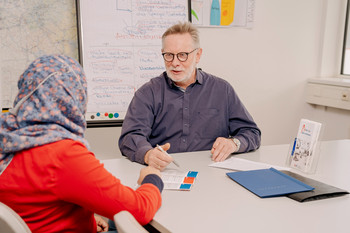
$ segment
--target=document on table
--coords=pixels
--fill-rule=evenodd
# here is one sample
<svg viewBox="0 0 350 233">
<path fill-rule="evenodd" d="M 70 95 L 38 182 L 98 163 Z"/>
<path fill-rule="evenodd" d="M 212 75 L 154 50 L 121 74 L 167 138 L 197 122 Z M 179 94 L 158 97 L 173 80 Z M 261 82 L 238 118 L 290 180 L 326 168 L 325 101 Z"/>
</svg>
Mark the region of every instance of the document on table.
<svg viewBox="0 0 350 233">
<path fill-rule="evenodd" d="M 181 190 L 187 190 L 187 191 L 191 189 L 197 177 L 198 173 L 197 171 L 182 171 L 174 169 L 167 169 L 162 172 L 161 173 L 161 177 L 163 181 L 164 185 L 164 189 Z"/>
<path fill-rule="evenodd" d="M 222 162 L 216 162 L 209 165 L 211 167 L 221 168 L 226 169 L 241 171 L 255 170 L 260 169 L 267 169 L 272 167 L 278 170 L 287 170 L 287 171 L 291 170 L 290 168 L 286 167 L 277 166 L 265 163 L 257 162 L 252 161 L 244 159 L 233 157 L 230 158 Z"/>
</svg>

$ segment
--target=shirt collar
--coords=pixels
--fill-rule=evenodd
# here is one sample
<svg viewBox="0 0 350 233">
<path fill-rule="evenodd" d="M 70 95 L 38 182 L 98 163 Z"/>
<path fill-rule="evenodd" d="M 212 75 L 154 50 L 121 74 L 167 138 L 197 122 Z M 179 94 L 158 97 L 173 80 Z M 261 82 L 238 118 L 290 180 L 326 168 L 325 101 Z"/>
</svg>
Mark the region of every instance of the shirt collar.
<svg viewBox="0 0 350 233">
<path fill-rule="evenodd" d="M 198 68 L 196 70 L 196 83 L 201 84 L 203 84 L 203 76 L 202 69 Z"/>
<path fill-rule="evenodd" d="M 203 84 L 203 76 L 202 72 L 201 71 L 200 73 L 201 69 L 196 68 L 196 79 L 195 84 Z M 171 87 L 179 89 L 182 91 L 184 91 L 183 89 L 178 86 L 167 76 L 166 72 L 165 70 L 164 75 L 166 78 L 168 85 Z"/>
</svg>

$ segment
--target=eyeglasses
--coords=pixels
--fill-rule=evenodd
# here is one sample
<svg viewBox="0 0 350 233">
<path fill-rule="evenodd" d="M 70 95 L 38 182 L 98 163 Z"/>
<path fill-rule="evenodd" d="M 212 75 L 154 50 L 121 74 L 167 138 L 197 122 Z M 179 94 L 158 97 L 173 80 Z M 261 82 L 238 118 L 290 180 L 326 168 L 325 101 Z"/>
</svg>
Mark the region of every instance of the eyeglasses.
<svg viewBox="0 0 350 233">
<path fill-rule="evenodd" d="M 187 61 L 188 57 L 188 55 L 192 53 L 196 50 L 199 48 L 197 48 L 195 49 L 190 52 L 181 52 L 176 54 L 171 53 L 162 53 L 162 55 L 165 61 L 170 62 L 172 62 L 174 59 L 175 55 L 176 55 L 177 59 L 182 62 L 183 62 Z"/>
</svg>

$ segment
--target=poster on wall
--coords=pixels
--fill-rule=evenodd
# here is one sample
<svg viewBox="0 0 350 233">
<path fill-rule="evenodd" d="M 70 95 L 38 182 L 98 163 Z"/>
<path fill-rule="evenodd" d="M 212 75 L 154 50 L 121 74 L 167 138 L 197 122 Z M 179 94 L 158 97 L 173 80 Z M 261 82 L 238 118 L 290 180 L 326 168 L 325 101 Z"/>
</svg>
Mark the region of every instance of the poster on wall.
<svg viewBox="0 0 350 233">
<path fill-rule="evenodd" d="M 236 27 L 253 28 L 255 5 L 255 0 L 191 0 L 191 15 L 192 23 L 198 26 L 203 27 Z"/>
<path fill-rule="evenodd" d="M 20 76 L 23 72 L 34 59 L 46 54 L 63 54 L 78 59 L 78 43 L 76 21 L 76 8 L 75 1 L 69 0 L 58 1 L 54 0 L 28 0 L 24 1 L 0 1 L 0 98 L 0 107 L 7 109 L 13 107 L 13 102 L 18 92 L 17 82 Z"/>
</svg>

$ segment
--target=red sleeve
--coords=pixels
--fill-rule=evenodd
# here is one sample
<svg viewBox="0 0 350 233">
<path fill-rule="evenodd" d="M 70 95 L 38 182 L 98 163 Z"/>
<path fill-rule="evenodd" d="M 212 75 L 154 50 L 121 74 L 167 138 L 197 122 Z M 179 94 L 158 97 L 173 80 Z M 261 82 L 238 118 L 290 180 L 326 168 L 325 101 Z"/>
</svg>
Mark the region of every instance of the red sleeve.
<svg viewBox="0 0 350 233">
<path fill-rule="evenodd" d="M 154 184 L 144 184 L 139 188 L 136 191 L 129 187 L 122 185 L 120 181 L 105 169 L 104 167 L 85 146 L 78 142 L 66 140 L 69 145 L 65 145 L 59 152 L 58 158 L 60 158 L 57 165 L 56 190 L 58 196 L 63 200 L 74 203 L 113 220 L 113 216 L 120 211 L 125 210 L 129 211 L 143 226 L 153 219 L 154 215 L 161 205 L 161 195 L 159 190 Z"/>
</svg>

